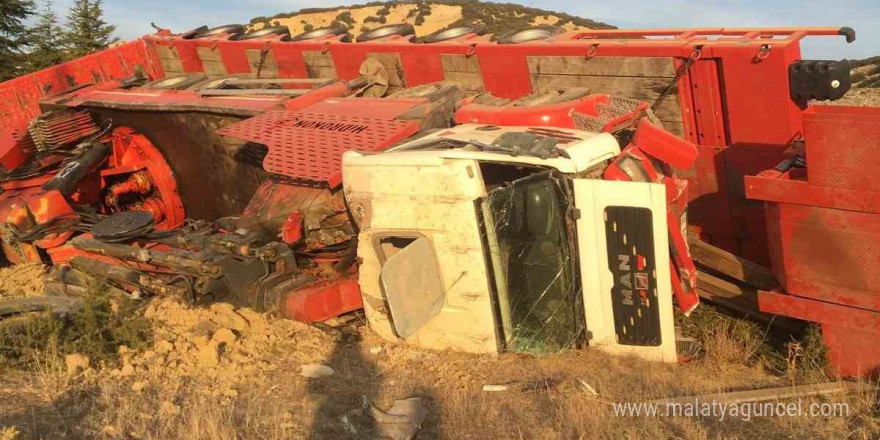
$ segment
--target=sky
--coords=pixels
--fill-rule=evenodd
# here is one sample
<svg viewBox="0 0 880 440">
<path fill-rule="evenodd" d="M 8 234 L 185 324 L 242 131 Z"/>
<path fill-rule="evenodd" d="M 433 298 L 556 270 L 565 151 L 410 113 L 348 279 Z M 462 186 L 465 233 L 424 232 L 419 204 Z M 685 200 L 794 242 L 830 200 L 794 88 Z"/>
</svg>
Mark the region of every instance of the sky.
<svg viewBox="0 0 880 440">
<path fill-rule="evenodd" d="M 848 45 L 842 37 L 810 37 L 803 42 L 803 58 L 808 59 L 854 59 L 880 55 L 880 0 L 751 0 L 729 1 L 711 0 L 689 1 L 680 0 L 600 1 L 544 0 L 500 0 L 569 14 L 604 22 L 623 28 L 693 27 L 850 26 L 856 30 L 857 41 Z M 179 33 L 203 25 L 214 26 L 233 23 L 246 23 L 255 16 L 267 16 L 312 7 L 332 7 L 341 4 L 363 3 L 367 1 L 300 0 L 104 0 L 105 17 L 108 22 L 117 26 L 117 35 L 124 39 L 133 39 L 152 32 L 150 21 Z M 54 6 L 59 15 L 64 16 L 72 0 L 54 0 Z M 39 4 L 47 0 L 35 0 Z"/>
</svg>

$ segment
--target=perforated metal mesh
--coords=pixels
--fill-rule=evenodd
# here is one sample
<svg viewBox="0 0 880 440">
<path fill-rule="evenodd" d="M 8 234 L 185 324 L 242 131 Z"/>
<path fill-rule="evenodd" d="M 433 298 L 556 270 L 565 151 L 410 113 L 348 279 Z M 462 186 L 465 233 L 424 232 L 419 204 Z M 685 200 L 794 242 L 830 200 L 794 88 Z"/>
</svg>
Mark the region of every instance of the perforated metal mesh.
<svg viewBox="0 0 880 440">
<path fill-rule="evenodd" d="M 572 115 L 575 127 L 580 130 L 595 132 L 601 132 L 610 121 L 618 117 L 629 113 L 637 109 L 641 102 L 634 99 L 612 96 L 608 103 L 596 104 L 597 115 L 591 115 L 583 113 L 573 112 Z"/>
<path fill-rule="evenodd" d="M 327 183 L 332 187 L 341 183 L 341 156 L 347 150 L 381 151 L 417 132 L 419 128 L 418 121 L 394 119 L 394 114 L 371 112 L 356 101 L 348 102 L 336 101 L 339 107 L 337 112 L 332 106 L 315 106 L 296 112 L 279 110 L 270 111 L 219 130 L 220 134 L 267 145 L 269 151 L 263 162 L 263 166 L 268 172 L 294 178 Z M 353 112 L 350 107 L 361 105 L 361 111 Z M 410 108 L 414 105 L 404 106 Z"/>
</svg>

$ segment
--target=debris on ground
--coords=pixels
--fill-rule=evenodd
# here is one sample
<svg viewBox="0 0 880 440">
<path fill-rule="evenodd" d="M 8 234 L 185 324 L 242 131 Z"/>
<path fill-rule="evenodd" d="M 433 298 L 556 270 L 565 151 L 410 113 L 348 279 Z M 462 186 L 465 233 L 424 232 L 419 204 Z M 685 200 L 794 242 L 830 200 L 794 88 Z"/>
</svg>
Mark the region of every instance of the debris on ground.
<svg viewBox="0 0 880 440">
<path fill-rule="evenodd" d="M 335 373 L 333 369 L 324 365 L 316 364 L 307 364 L 301 366 L 301 374 L 303 377 L 315 379 L 320 378 L 332 376 Z"/>
<path fill-rule="evenodd" d="M 192 307 L 170 299 L 156 299 L 145 309 L 144 316 L 153 323 L 154 338 L 152 348 L 141 352 L 134 352 L 123 346 L 119 351 L 121 366 L 109 372 L 113 377 L 134 379 L 132 390 L 138 392 L 154 385 L 165 393 L 174 393 L 191 382 L 199 382 L 201 390 L 208 390 L 213 395 L 231 398 L 237 395 L 236 387 L 251 378 L 256 378 L 279 367 L 271 359 L 286 351 L 280 348 L 296 346 L 298 352 L 310 354 L 318 359 L 326 355 L 325 335 L 313 327 L 289 320 L 271 320 L 266 316 L 246 308 L 240 308 L 224 303 L 218 303 L 206 308 Z"/>
<path fill-rule="evenodd" d="M 589 395 L 594 396 L 599 396 L 599 394 L 589 383 L 582 379 L 578 379 L 578 381 L 581 385 L 582 387 Z"/>
<path fill-rule="evenodd" d="M 487 385 L 483 385 L 482 389 L 483 391 L 492 392 L 496 392 L 507 391 L 508 389 L 507 385 L 486 384 Z"/>
<path fill-rule="evenodd" d="M 794 386 L 778 387 L 741 391 L 661 399 L 650 402 L 662 405 L 673 404 L 684 404 L 700 402 L 723 404 L 738 404 L 776 400 L 817 396 L 824 396 L 849 392 L 858 388 L 857 384 L 842 381 L 817 384 L 810 384 Z"/>
<path fill-rule="evenodd" d="M 427 410 L 424 405 L 422 398 L 418 397 L 408 398 L 409 399 L 396 400 L 391 408 L 385 413 L 374 406 L 365 398 L 364 403 L 365 407 L 376 422 L 380 438 L 395 440 L 408 440 L 412 439 L 420 428 L 427 415 Z"/>
</svg>

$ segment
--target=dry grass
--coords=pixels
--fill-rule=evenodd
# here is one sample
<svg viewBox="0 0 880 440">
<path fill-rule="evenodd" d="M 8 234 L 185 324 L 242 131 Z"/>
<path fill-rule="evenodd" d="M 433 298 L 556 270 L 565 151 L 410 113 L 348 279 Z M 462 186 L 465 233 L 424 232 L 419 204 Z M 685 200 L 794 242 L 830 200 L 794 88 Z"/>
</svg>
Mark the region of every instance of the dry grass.
<svg viewBox="0 0 880 440">
<path fill-rule="evenodd" d="M 585 350 L 540 357 L 513 354 L 482 356 L 414 349 L 381 341 L 364 329 L 347 337 L 327 335 L 321 342 L 334 348 L 321 362 L 334 368 L 336 375 L 323 379 L 307 379 L 298 375 L 304 355 L 283 345 L 272 356 L 272 370 L 242 380 L 232 395 L 205 392 L 206 385 L 196 378 L 170 389 L 154 382 L 139 392 L 132 391 L 133 378 L 115 378 L 103 373 L 70 375 L 50 354 L 30 371 L 0 378 L 0 426 L 10 426 L 21 432 L 17 438 L 237 439 L 319 439 L 374 438 L 370 419 L 361 411 L 364 397 L 386 410 L 397 399 L 421 395 L 428 402 L 429 414 L 418 437 L 424 439 L 507 439 L 677 438 L 692 439 L 741 438 L 832 438 L 871 439 L 880 437 L 880 418 L 875 390 L 804 400 L 849 404 L 850 415 L 842 417 L 758 417 L 747 420 L 692 417 L 616 417 L 613 402 L 641 402 L 659 398 L 759 388 L 824 380 L 824 374 L 804 374 L 818 367 L 812 360 L 812 341 L 791 342 L 776 351 L 781 363 L 768 360 L 768 340 L 761 327 L 742 321 L 732 320 L 707 310 L 679 324 L 700 338 L 704 351 L 692 362 L 676 365 L 657 364 Z M 505 384 L 509 390 L 500 392 L 481 391 L 484 384 Z M 343 417 L 359 430 L 354 436 L 343 426 Z M 582 380 L 598 392 L 598 397 L 584 390 Z"/>
</svg>

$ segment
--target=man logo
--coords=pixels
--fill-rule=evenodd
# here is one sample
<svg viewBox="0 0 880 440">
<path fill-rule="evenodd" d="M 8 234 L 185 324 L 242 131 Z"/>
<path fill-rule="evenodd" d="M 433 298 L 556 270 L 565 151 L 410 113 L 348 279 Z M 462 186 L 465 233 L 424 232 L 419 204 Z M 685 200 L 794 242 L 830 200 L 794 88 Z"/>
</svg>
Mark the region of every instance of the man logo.
<svg viewBox="0 0 880 440">
<path fill-rule="evenodd" d="M 622 298 L 622 304 L 629 306 L 634 305 L 632 287 L 631 276 L 630 255 L 618 255 L 619 265 L 619 269 L 627 272 L 620 276 L 619 280 L 620 284 L 625 288 L 621 290 Z"/>
</svg>

